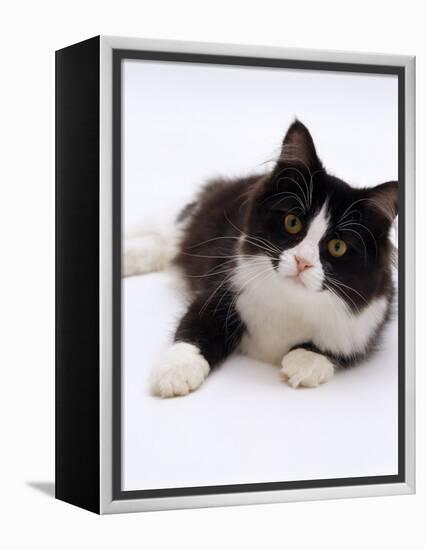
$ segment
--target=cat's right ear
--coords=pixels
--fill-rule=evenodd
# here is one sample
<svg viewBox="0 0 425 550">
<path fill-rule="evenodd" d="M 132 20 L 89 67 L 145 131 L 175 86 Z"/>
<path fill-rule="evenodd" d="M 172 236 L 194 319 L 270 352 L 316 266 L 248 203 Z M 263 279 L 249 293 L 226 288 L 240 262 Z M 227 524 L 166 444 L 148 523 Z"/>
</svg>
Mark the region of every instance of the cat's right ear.
<svg viewBox="0 0 425 550">
<path fill-rule="evenodd" d="M 367 195 L 369 206 L 377 216 L 386 220 L 391 224 L 398 214 L 399 202 L 399 196 L 398 181 L 388 181 L 388 182 L 378 185 L 368 190 Z"/>
<path fill-rule="evenodd" d="M 296 119 L 291 125 L 288 130 L 283 141 L 282 148 L 278 163 L 294 165 L 299 164 L 308 168 L 308 170 L 313 171 L 321 168 L 321 162 L 317 155 L 314 143 L 311 135 L 306 126 Z"/>
</svg>

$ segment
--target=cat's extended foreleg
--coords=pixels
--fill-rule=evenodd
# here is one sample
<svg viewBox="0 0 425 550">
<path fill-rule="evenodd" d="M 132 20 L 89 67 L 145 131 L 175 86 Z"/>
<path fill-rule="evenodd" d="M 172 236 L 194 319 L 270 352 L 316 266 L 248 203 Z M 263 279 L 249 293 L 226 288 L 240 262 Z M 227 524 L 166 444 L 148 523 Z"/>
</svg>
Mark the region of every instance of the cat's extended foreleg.
<svg viewBox="0 0 425 550">
<path fill-rule="evenodd" d="M 243 330 L 243 325 L 233 304 L 231 294 L 223 294 L 211 300 L 209 295 L 197 297 L 191 304 L 180 322 L 175 335 L 174 343 L 164 354 L 155 370 L 153 389 L 154 393 L 162 397 L 169 397 L 185 395 L 199 387 L 205 379 L 211 369 L 223 360 L 238 346 Z"/>
<path fill-rule="evenodd" d="M 281 372 L 282 378 L 294 388 L 301 387 L 315 387 L 328 381 L 333 377 L 335 368 L 334 363 L 329 357 L 322 353 L 314 346 L 310 344 L 302 344 L 289 351 L 283 358 L 281 364 L 282 365 Z"/>
</svg>

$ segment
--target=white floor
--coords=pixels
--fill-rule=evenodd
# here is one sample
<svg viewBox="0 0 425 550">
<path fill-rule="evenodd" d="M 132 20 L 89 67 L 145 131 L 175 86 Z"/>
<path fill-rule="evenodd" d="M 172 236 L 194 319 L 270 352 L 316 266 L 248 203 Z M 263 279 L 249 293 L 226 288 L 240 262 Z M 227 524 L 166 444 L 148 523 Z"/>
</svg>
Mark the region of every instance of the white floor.
<svg viewBox="0 0 425 550">
<path fill-rule="evenodd" d="M 381 350 L 368 362 L 349 370 L 338 372 L 332 381 L 318 388 L 294 390 L 280 380 L 278 368 L 239 356 L 234 356 L 213 372 L 200 389 L 186 397 L 163 400 L 149 394 L 149 377 L 152 366 L 170 340 L 180 314 L 184 309 L 184 294 L 174 274 L 165 272 L 123 279 L 123 481 L 125 490 L 210 485 L 393 474 L 397 472 L 397 324 L 392 321 L 386 328 Z"/>
</svg>

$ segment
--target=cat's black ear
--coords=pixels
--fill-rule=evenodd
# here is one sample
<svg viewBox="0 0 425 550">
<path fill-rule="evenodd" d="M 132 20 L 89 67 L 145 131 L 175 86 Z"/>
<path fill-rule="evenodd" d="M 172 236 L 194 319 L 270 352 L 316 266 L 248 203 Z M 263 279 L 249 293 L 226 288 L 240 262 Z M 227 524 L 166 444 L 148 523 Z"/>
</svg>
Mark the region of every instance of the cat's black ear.
<svg viewBox="0 0 425 550">
<path fill-rule="evenodd" d="M 289 128 L 283 141 L 279 162 L 291 164 L 300 164 L 304 165 L 310 170 L 314 170 L 320 168 L 321 164 L 316 152 L 313 140 L 307 127 L 298 120 L 295 120 Z"/>
<path fill-rule="evenodd" d="M 376 186 L 368 191 L 368 201 L 371 209 L 372 209 L 379 215 L 391 223 L 393 222 L 398 213 L 399 196 L 398 181 L 390 181 Z"/>
</svg>

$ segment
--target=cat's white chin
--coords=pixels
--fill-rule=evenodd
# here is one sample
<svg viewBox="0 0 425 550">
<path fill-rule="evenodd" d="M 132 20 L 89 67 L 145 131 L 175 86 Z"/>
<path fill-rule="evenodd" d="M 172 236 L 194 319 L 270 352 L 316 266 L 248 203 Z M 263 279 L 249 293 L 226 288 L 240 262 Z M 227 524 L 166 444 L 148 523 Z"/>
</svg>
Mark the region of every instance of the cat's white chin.
<svg viewBox="0 0 425 550">
<path fill-rule="evenodd" d="M 313 282 L 307 278 L 300 275 L 285 275 L 281 278 L 286 284 L 290 285 L 294 290 L 299 291 L 314 292 L 318 292 L 322 289 L 320 284 L 316 278 Z"/>
<path fill-rule="evenodd" d="M 285 278 L 290 284 L 294 285 L 295 288 L 304 289 L 308 289 L 307 285 L 305 283 L 301 278 L 300 276 L 296 275 L 294 276 L 289 276 Z"/>
</svg>

